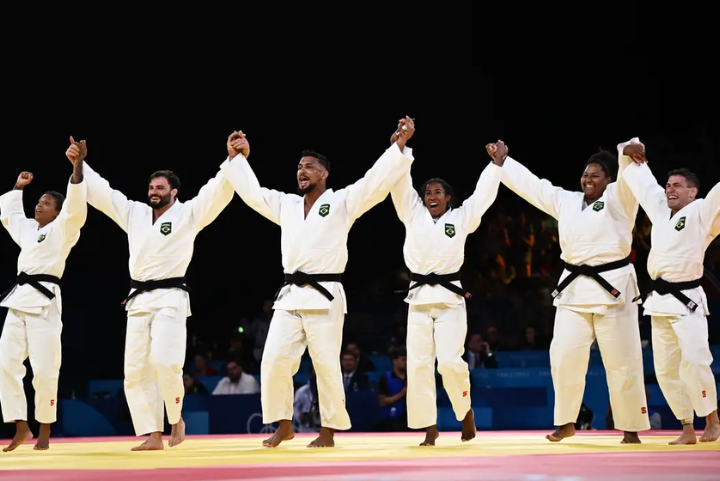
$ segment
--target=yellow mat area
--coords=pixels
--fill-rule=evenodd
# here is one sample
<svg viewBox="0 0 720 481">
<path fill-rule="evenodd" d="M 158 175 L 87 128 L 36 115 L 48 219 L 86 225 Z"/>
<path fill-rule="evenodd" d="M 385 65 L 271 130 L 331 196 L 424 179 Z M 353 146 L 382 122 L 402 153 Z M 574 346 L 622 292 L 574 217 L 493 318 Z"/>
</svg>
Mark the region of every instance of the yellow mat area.
<svg viewBox="0 0 720 481">
<path fill-rule="evenodd" d="M 274 449 L 262 448 L 261 443 L 264 436 L 243 437 L 223 439 L 188 439 L 177 447 L 154 452 L 130 452 L 130 448 L 137 445 L 138 441 L 115 441 L 51 444 L 50 451 L 40 452 L 33 450 L 34 441 L 27 443 L 10 453 L 0 453 L 0 470 L 37 469 L 141 469 L 250 464 L 313 463 L 327 461 L 374 461 L 420 458 L 446 458 L 468 456 L 505 456 L 539 454 L 683 451 L 720 451 L 720 442 L 702 443 L 692 446 L 670 446 L 666 444 L 675 437 L 645 436 L 641 445 L 621 446 L 619 436 L 577 436 L 559 443 L 550 443 L 541 435 L 496 435 L 483 437 L 482 433 L 471 443 L 461 443 L 458 433 L 443 433 L 436 447 L 420 447 L 416 445 L 423 439 L 421 434 L 402 436 L 336 436 L 337 447 L 329 449 L 309 449 L 305 446 L 314 438 L 302 434 Z"/>
</svg>

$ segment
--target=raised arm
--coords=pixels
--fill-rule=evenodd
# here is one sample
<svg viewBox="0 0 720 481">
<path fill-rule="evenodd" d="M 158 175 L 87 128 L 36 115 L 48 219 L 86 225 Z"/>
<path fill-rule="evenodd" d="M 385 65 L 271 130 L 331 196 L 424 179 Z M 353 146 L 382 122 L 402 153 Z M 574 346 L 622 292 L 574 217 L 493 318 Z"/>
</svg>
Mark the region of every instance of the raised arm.
<svg viewBox="0 0 720 481">
<path fill-rule="evenodd" d="M 622 177 L 628 187 L 632 191 L 633 195 L 639 202 L 653 224 L 662 220 L 665 215 L 669 218 L 670 210 L 667 204 L 665 192 L 653 175 L 647 163 L 638 164 L 633 163 L 624 169 Z"/>
<path fill-rule="evenodd" d="M 460 209 L 463 211 L 463 217 L 467 231 L 471 233 L 475 231 L 480 225 L 482 217 L 496 199 L 502 175 L 502 165 L 492 162 L 485 167 L 481 174 L 474 193 L 463 203 Z"/>
<path fill-rule="evenodd" d="M 347 187 L 346 207 L 351 219 L 355 220 L 376 205 L 383 201 L 396 183 L 407 174 L 414 159 L 412 155 L 412 149 L 406 147 L 406 143 L 414 134 L 414 121 L 407 117 L 401 121 L 399 133 L 392 137 L 396 140 L 366 173 L 364 177 L 353 184 Z"/>
<path fill-rule="evenodd" d="M 720 182 L 714 186 L 703 200 L 700 211 L 701 220 L 711 232 L 716 231 L 718 223 L 718 218 L 720 214 Z"/>
<path fill-rule="evenodd" d="M 634 163 L 631 155 L 644 155 L 644 146 L 637 137 L 629 141 L 617 145 L 618 155 L 618 165 L 617 180 L 607 188 L 613 190 L 618 201 L 618 206 L 622 212 L 630 219 L 635 219 L 639 208 L 639 203 L 637 198 L 623 177 L 623 173 L 627 167 Z"/>
<path fill-rule="evenodd" d="M 32 228 L 34 224 L 33 220 L 27 218 L 24 211 L 23 200 L 23 189 L 32 182 L 33 174 L 29 172 L 22 172 L 19 176 L 14 189 L 1 196 L 0 197 L 0 221 L 16 244 L 22 247 L 21 243 L 22 233 L 25 229 Z"/>
<path fill-rule="evenodd" d="M 249 144 L 241 132 L 231 134 L 228 140 L 229 161 L 224 162 L 220 167 L 226 179 L 234 190 L 247 205 L 271 221 L 279 225 L 282 201 L 285 194 L 281 192 L 261 187 L 257 178 L 246 159 L 249 154 Z"/>
<path fill-rule="evenodd" d="M 76 242 L 79 237 L 81 228 L 84 226 L 87 218 L 87 185 L 84 181 L 83 170 L 83 162 L 79 157 L 75 157 L 73 164 L 73 174 L 67 188 L 67 195 L 65 201 L 58 217 L 55 221 L 65 233 L 66 238 Z"/>
<path fill-rule="evenodd" d="M 401 222 L 406 223 L 412 219 L 415 213 L 425 209 L 422 200 L 415 189 L 413 188 L 410 170 L 408 170 L 404 176 L 390 189 L 391 197 L 398 216 Z"/>
<path fill-rule="evenodd" d="M 197 196 L 188 202 L 190 206 L 197 232 L 201 230 L 214 221 L 223 210 L 232 200 L 234 193 L 234 189 L 227 179 L 221 165 L 221 169 L 214 178 L 201 188 Z M 227 159 L 223 165 L 230 163 Z"/>
<path fill-rule="evenodd" d="M 558 187 L 553 186 L 548 180 L 540 179 L 521 164 L 508 156 L 508 149 L 501 140 L 494 144 L 490 144 L 486 146 L 491 157 L 496 161 L 504 159 L 501 182 L 518 195 L 536 207 L 554 218 L 559 219 L 562 201 L 566 191 Z"/>
<path fill-rule="evenodd" d="M 87 202 L 94 207 L 104 213 L 120 226 L 127 233 L 130 214 L 134 203 L 130 201 L 120 192 L 111 188 L 108 182 L 93 170 L 84 160 L 87 154 L 86 142 L 84 141 L 77 143 L 71 138 L 71 146 L 66 150 L 66 155 L 74 165 L 77 162 L 82 162 L 82 172 L 83 178 L 87 191 Z"/>
</svg>

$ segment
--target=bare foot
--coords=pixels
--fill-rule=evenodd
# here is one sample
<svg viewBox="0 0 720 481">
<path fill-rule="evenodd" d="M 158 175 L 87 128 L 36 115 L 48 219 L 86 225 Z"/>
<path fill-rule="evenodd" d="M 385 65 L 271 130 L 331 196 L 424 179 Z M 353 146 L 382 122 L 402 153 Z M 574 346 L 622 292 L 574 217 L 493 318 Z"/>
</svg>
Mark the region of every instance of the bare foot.
<svg viewBox="0 0 720 481">
<path fill-rule="evenodd" d="M 679 438 L 669 443 L 669 445 L 693 445 L 697 443 L 696 435 L 692 424 L 684 424 L 683 427 L 683 432 Z"/>
<path fill-rule="evenodd" d="M 466 415 L 462 422 L 462 430 L 461 441 L 466 442 L 471 440 L 475 438 L 477 431 L 475 423 L 474 412 L 471 408 Z"/>
<path fill-rule="evenodd" d="M 288 420 L 280 420 L 279 423 L 279 427 L 271 437 L 263 441 L 263 447 L 277 447 L 281 442 L 286 441 L 292 440 L 294 437 L 292 422 Z"/>
<path fill-rule="evenodd" d="M 131 451 L 142 451 L 163 450 L 164 448 L 162 437 L 161 433 L 157 432 L 151 434 L 149 439 L 140 445 L 132 448 Z"/>
<path fill-rule="evenodd" d="M 720 437 L 720 422 L 718 421 L 717 410 L 712 414 L 707 417 L 707 422 L 705 430 L 701 438 L 700 437 L 700 442 L 712 442 L 717 441 Z M 714 413 L 714 419 L 713 418 Z"/>
<path fill-rule="evenodd" d="M 169 441 L 169 447 L 174 447 L 180 444 L 184 441 L 185 437 L 185 424 L 181 417 L 178 423 L 172 426 L 171 435 Z"/>
<path fill-rule="evenodd" d="M 621 444 L 641 444 L 641 440 L 636 432 L 626 432 L 628 431 L 624 432 L 624 437 L 622 441 L 621 440 Z"/>
<path fill-rule="evenodd" d="M 49 424 L 41 424 L 38 439 L 34 448 L 34 450 L 48 450 L 49 448 L 50 426 Z"/>
<path fill-rule="evenodd" d="M 25 442 L 29 441 L 33 439 L 33 434 L 30 430 L 26 421 L 16 421 L 16 434 L 9 446 L 3 449 L 3 452 L 10 452 L 14 450 Z"/>
<path fill-rule="evenodd" d="M 437 425 L 434 425 L 426 428 L 426 437 L 423 443 L 420 444 L 420 446 L 435 446 L 435 440 L 439 437 L 439 433 L 437 429 Z"/>
<path fill-rule="evenodd" d="M 334 430 L 330 428 L 321 427 L 318 438 L 317 438 L 308 445 L 309 448 L 324 447 L 334 447 Z"/>
<path fill-rule="evenodd" d="M 552 442 L 558 442 L 565 438 L 571 437 L 575 435 L 575 428 L 573 423 L 569 423 L 565 425 L 560 427 L 556 431 L 551 434 L 547 435 L 545 438 Z"/>
</svg>

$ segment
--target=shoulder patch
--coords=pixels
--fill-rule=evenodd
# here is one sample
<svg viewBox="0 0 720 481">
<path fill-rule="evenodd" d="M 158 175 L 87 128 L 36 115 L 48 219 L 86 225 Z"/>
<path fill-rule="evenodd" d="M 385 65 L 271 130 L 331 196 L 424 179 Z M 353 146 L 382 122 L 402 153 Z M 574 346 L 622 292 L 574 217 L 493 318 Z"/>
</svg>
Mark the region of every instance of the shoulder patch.
<svg viewBox="0 0 720 481">
<path fill-rule="evenodd" d="M 46 238 L 46 234 L 41 234 L 38 238 L 37 242 L 40 243 L 42 243 Z"/>
<path fill-rule="evenodd" d="M 598 212 L 604 209 L 604 202 L 602 201 L 598 201 L 593 204 L 593 210 L 596 212 Z"/>
<path fill-rule="evenodd" d="M 318 212 L 321 217 L 325 217 L 329 214 L 330 210 L 330 204 L 324 204 L 319 207 L 319 211 Z"/>
<path fill-rule="evenodd" d="M 445 234 L 449 237 L 451 238 L 455 236 L 456 232 L 455 227 L 453 224 L 445 224 Z"/>
</svg>

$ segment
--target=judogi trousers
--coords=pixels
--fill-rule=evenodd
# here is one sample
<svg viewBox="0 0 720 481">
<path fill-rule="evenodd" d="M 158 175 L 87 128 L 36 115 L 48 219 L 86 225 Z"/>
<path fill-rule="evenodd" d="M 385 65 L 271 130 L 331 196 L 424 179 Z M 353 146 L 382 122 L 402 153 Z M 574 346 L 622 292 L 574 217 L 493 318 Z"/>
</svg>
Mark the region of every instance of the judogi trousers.
<svg viewBox="0 0 720 481">
<path fill-rule="evenodd" d="M 61 364 L 61 343 L 62 321 L 54 301 L 38 315 L 9 309 L 0 340 L 0 400 L 3 418 L 6 423 L 22 420 L 27 421 L 27 404 L 23 385 L 26 369 L 23 363 L 28 357 L 34 373 L 33 382 L 35 393 L 35 418 L 39 423 L 48 424 L 56 422 L 57 412 L 57 395 L 59 375 Z"/>
<path fill-rule="evenodd" d="M 447 393 L 458 421 L 462 421 L 471 407 L 468 363 L 462 358 L 467 331 L 467 322 L 466 307 L 463 303 L 452 307 L 445 304 L 409 305 L 407 337 L 407 393 L 408 427 L 415 429 L 427 428 L 437 423 L 437 415 L 435 369 L 435 361 L 437 358 L 439 372 L 442 376 L 444 387 Z"/>
<path fill-rule="evenodd" d="M 125 373 L 124 388 L 134 427 L 137 436 L 164 431 L 164 403 L 169 423 L 173 425 L 180 421 L 185 389 L 182 378 L 186 349 L 186 326 L 187 314 L 184 309 L 163 308 L 152 312 L 132 312 L 128 313 L 125 355 Z"/>
<path fill-rule="evenodd" d="M 677 420 L 693 422 L 693 409 L 699 417 L 705 417 L 717 409 L 717 389 L 711 366 L 713 359 L 709 347 L 707 318 L 699 312 L 683 316 L 652 316 L 652 336 L 655 371 L 661 389 Z"/>
<path fill-rule="evenodd" d="M 554 335 L 550 349 L 551 369 L 555 395 L 554 421 L 556 426 L 562 426 L 577 421 L 583 397 L 591 344 L 597 338 L 606 373 L 611 405 L 616 429 L 631 432 L 645 431 L 650 429 L 645 391 L 641 342 L 639 330 L 637 304 L 625 302 L 617 306 L 608 306 L 605 316 L 583 311 L 582 306 L 558 306 L 555 320 Z"/>
<path fill-rule="evenodd" d="M 340 364 L 340 357 L 344 319 L 344 304 L 341 296 L 336 294 L 329 310 L 275 310 L 270 325 L 261 364 L 261 399 L 264 423 L 269 424 L 282 420 L 293 420 L 294 387 L 292 378 L 298 371 L 302 355 L 307 347 L 309 351 L 317 378 L 321 426 L 337 430 L 348 430 L 352 427 L 345 405 L 345 393 Z"/>
</svg>

